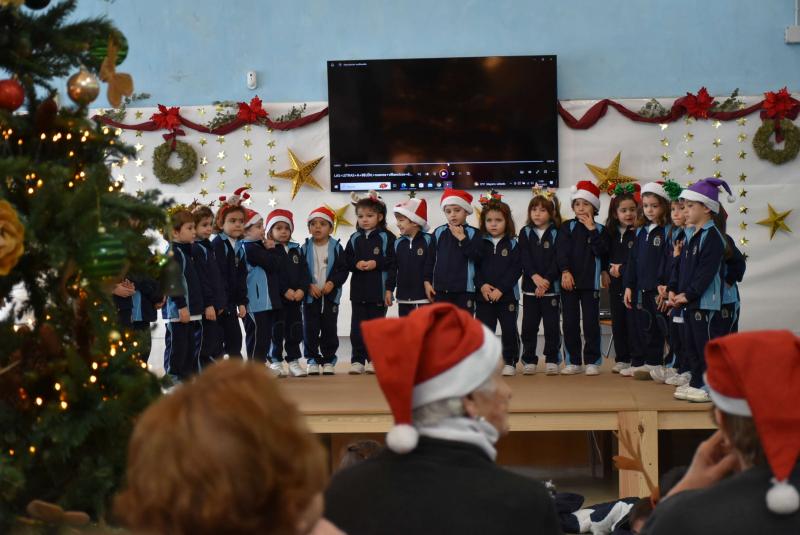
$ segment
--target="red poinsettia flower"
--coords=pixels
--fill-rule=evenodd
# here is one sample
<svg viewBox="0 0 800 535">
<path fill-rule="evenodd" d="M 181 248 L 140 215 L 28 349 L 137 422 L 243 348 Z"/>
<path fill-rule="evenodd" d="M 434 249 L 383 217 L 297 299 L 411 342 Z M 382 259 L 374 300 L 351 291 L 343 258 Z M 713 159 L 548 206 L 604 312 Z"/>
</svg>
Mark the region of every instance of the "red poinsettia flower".
<svg viewBox="0 0 800 535">
<path fill-rule="evenodd" d="M 797 100 L 793 99 L 790 95 L 786 86 L 777 92 L 766 92 L 763 105 L 763 109 L 768 117 L 779 120 L 785 118 L 787 114 L 791 112 L 793 108 L 799 104 Z"/>
<path fill-rule="evenodd" d="M 690 117 L 706 119 L 710 110 L 714 103 L 714 99 L 708 93 L 705 87 L 702 87 L 695 96 L 689 92 L 684 99 L 683 104 L 686 109 L 688 114 Z"/>
<path fill-rule="evenodd" d="M 163 105 L 159 104 L 158 107 L 160 113 L 156 113 L 151 116 L 151 120 L 156 123 L 159 128 L 169 130 L 176 130 L 181 124 L 179 111 L 179 107 L 173 107 L 167 108 Z"/>
<path fill-rule="evenodd" d="M 238 103 L 239 108 L 237 115 L 239 119 L 248 123 L 253 123 L 268 116 L 267 112 L 263 108 L 261 99 L 257 96 L 250 100 L 249 105 L 243 102 Z"/>
</svg>

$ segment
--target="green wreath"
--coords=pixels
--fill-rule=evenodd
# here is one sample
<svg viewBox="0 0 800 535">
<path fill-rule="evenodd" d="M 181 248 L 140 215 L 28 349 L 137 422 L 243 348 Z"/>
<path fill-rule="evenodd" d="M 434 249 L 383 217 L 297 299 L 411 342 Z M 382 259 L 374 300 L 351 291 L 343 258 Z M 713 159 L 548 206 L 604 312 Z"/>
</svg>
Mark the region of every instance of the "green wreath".
<svg viewBox="0 0 800 535">
<path fill-rule="evenodd" d="M 162 183 L 173 184 L 181 184 L 189 180 L 196 172 L 198 165 L 197 154 L 191 145 L 184 142 L 176 141 L 174 151 L 177 154 L 181 162 L 181 166 L 177 168 L 169 167 L 168 162 L 169 158 L 173 151 L 171 140 L 158 145 L 153 154 L 153 171 L 155 175 Z"/>
<path fill-rule="evenodd" d="M 774 144 L 771 137 L 774 132 L 774 121 L 769 119 L 765 119 L 762 125 L 757 131 L 753 139 L 753 146 L 755 151 L 759 158 L 766 160 L 778 165 L 794 160 L 800 151 L 800 130 L 794 123 L 787 119 L 780 120 L 780 127 L 784 137 L 784 148 L 780 150 L 775 149 Z"/>
</svg>

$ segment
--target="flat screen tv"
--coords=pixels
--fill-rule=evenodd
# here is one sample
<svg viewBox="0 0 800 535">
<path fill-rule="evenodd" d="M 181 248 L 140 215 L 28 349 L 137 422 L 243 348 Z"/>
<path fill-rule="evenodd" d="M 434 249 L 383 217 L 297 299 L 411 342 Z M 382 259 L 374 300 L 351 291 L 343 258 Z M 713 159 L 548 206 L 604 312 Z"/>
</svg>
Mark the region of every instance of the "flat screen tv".
<svg viewBox="0 0 800 535">
<path fill-rule="evenodd" d="M 331 191 L 384 190 L 419 190 L 456 188 L 529 188 L 534 185 L 558 187 L 558 159 L 556 55 L 413 59 L 331 60 L 327 62 L 329 112 Z"/>
</svg>

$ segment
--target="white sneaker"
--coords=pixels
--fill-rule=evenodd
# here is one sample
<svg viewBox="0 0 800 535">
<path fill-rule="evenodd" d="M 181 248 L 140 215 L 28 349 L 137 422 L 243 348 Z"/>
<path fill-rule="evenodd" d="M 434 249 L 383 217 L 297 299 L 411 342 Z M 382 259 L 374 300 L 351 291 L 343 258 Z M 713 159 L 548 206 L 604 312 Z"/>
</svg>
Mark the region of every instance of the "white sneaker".
<svg viewBox="0 0 800 535">
<path fill-rule="evenodd" d="M 323 375 L 334 375 L 335 373 L 335 369 L 333 364 L 328 363 L 323 365 L 322 372 Z"/>
<path fill-rule="evenodd" d="M 368 374 L 375 374 L 375 371 L 373 363 L 370 361 L 371 362 L 367 362 L 365 368 L 365 372 Z"/>
<path fill-rule="evenodd" d="M 588 364 L 590 365 L 587 365 L 585 371 L 585 375 L 590 376 L 595 376 L 600 374 L 600 371 L 597 365 L 592 364 Z"/>
<path fill-rule="evenodd" d="M 687 400 L 687 392 L 688 388 L 691 388 L 687 385 L 683 385 L 677 387 L 673 395 L 675 399 L 683 400 Z"/>
<path fill-rule="evenodd" d="M 365 368 L 364 364 L 359 363 L 357 362 L 353 362 L 355 363 L 351 363 L 351 366 L 349 372 L 350 375 L 359 375 L 364 374 Z"/>
<path fill-rule="evenodd" d="M 523 369 L 523 374 L 526 375 L 535 375 L 537 371 L 537 365 L 535 364 L 524 364 Z"/>
<path fill-rule="evenodd" d="M 630 366 L 624 368 L 619 371 L 620 376 L 627 377 L 633 377 L 633 372 L 638 368 Z"/>
<path fill-rule="evenodd" d="M 691 372 L 683 372 L 685 373 L 675 375 L 665 380 L 665 384 L 676 386 L 683 386 L 688 384 L 691 380 Z"/>
<path fill-rule="evenodd" d="M 707 403 L 711 401 L 709 394 L 706 390 L 687 386 L 685 392 L 686 400 L 690 402 L 697 403 Z"/>
<path fill-rule="evenodd" d="M 303 377 L 307 376 L 307 372 L 305 371 L 297 360 L 289 362 L 288 366 L 290 375 L 294 377 Z"/>
<path fill-rule="evenodd" d="M 309 364 L 307 368 L 307 374 L 310 375 L 316 375 L 320 374 L 320 366 L 317 364 Z"/>
<path fill-rule="evenodd" d="M 571 364 L 566 366 L 560 371 L 560 374 L 566 375 L 570 375 L 579 374 L 582 372 L 582 368 L 578 365 Z"/>
<path fill-rule="evenodd" d="M 675 376 L 678 372 L 673 368 L 669 368 L 660 366 L 650 371 L 651 379 L 657 383 L 664 384 L 668 378 Z"/>
<path fill-rule="evenodd" d="M 281 362 L 271 362 L 268 366 L 272 374 L 276 377 L 286 377 L 286 373 Z"/>
<path fill-rule="evenodd" d="M 652 380 L 651 371 L 657 368 L 658 366 L 644 364 L 633 371 L 633 375 L 634 379 L 641 380 Z"/>
<path fill-rule="evenodd" d="M 559 365 L 555 363 L 546 363 L 546 372 L 545 370 L 546 375 L 558 375 L 559 373 Z"/>
<path fill-rule="evenodd" d="M 621 371 L 625 369 L 630 368 L 630 363 L 624 362 L 618 362 L 613 366 L 612 371 L 614 373 L 621 373 Z"/>
<path fill-rule="evenodd" d="M 516 367 L 514 366 L 509 365 L 505 365 L 503 366 L 502 375 L 505 376 L 512 376 L 516 375 Z"/>
</svg>

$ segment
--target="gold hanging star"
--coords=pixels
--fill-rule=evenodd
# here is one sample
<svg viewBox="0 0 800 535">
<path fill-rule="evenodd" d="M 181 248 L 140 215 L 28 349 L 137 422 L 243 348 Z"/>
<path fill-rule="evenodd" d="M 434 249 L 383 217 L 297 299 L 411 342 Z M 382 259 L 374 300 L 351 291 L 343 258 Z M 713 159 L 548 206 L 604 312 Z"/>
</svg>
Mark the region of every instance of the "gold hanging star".
<svg viewBox="0 0 800 535">
<path fill-rule="evenodd" d="M 140 173 L 136 175 L 135 178 L 138 183 L 142 183 L 144 179 L 144 176 Z"/>
<path fill-rule="evenodd" d="M 217 168 L 217 172 L 220 174 L 224 174 L 226 171 L 226 170 L 225 166 L 220 166 Z"/>
<path fill-rule="evenodd" d="M 739 208 L 739 212 L 742 214 L 747 214 L 748 212 L 748 208 L 745 206 L 740 206 Z"/>
<path fill-rule="evenodd" d="M 741 223 L 740 221 L 739 227 L 741 230 L 746 231 L 749 224 L 743 221 Z"/>
<path fill-rule="evenodd" d="M 218 189 L 221 191 L 223 191 L 225 189 L 226 183 L 225 181 L 219 181 L 217 185 Z"/>
<path fill-rule="evenodd" d="M 244 155 L 243 156 L 245 161 L 252 161 L 252 155 L 249 153 L 244 153 Z"/>
<path fill-rule="evenodd" d="M 618 184 L 631 183 L 637 180 L 633 177 L 619 174 L 620 161 L 621 159 L 621 152 L 619 152 L 609 166 L 604 168 L 591 164 L 585 163 L 586 167 L 590 170 L 597 180 L 597 185 L 601 191 L 606 191 L 610 183 Z"/>
<path fill-rule="evenodd" d="M 740 126 L 745 126 L 747 123 L 747 118 L 742 117 L 742 118 L 737 119 L 737 124 Z"/>
<path fill-rule="evenodd" d="M 137 158 L 137 159 L 135 162 L 136 167 L 140 167 L 144 164 L 144 160 L 140 158 Z"/>
<path fill-rule="evenodd" d="M 719 138 L 715 138 L 712 143 L 715 147 L 719 147 L 722 143 L 721 139 Z"/>
<path fill-rule="evenodd" d="M 136 151 L 136 152 L 140 152 L 144 147 L 141 143 L 137 143 L 134 147 Z"/>
<path fill-rule="evenodd" d="M 768 203 L 768 209 L 769 215 L 768 217 L 757 222 L 757 224 L 770 227 L 770 239 L 771 241 L 778 230 L 782 230 L 788 233 L 792 232 L 784 220 L 790 215 L 793 210 L 789 210 L 782 212 L 776 211 L 772 205 Z"/>
<path fill-rule="evenodd" d="M 253 173 L 252 172 L 250 169 L 244 169 L 244 171 L 243 173 L 245 177 L 251 177 Z M 252 186 L 249 187 L 252 188 Z"/>
<path fill-rule="evenodd" d="M 684 140 L 687 142 L 689 142 L 694 138 L 694 134 L 690 132 L 687 132 L 684 136 Z"/>
<path fill-rule="evenodd" d="M 208 190 L 205 188 L 201 188 L 200 191 L 200 195 L 204 197 L 206 197 L 208 194 Z"/>
<path fill-rule="evenodd" d="M 661 161 L 664 162 L 668 162 L 670 157 L 668 153 L 663 153 L 661 156 Z"/>
<path fill-rule="evenodd" d="M 221 151 L 217 153 L 217 158 L 221 160 L 224 160 L 226 156 L 225 151 Z"/>
<path fill-rule="evenodd" d="M 745 159 L 747 153 L 743 150 L 741 150 L 740 152 L 739 150 L 738 157 L 741 159 Z"/>
<path fill-rule="evenodd" d="M 716 171 L 713 173 L 713 177 L 716 178 L 720 178 L 722 177 L 722 173 L 720 171 Z"/>
<path fill-rule="evenodd" d="M 739 181 L 741 182 L 745 182 L 747 178 L 747 175 L 743 173 L 742 172 L 739 176 Z"/>
<path fill-rule="evenodd" d="M 740 243 L 743 247 L 744 246 L 748 245 L 749 241 L 746 237 L 744 237 L 744 236 L 740 238 Z"/>
<path fill-rule="evenodd" d="M 272 168 L 270 168 L 268 173 L 271 178 L 274 178 L 276 174 L 276 171 Z"/>
<path fill-rule="evenodd" d="M 686 170 L 687 174 L 690 174 L 694 173 L 695 169 L 695 167 L 694 166 L 690 164 L 691 165 L 687 165 Z"/>
<path fill-rule="evenodd" d="M 308 162 L 303 162 L 295 155 L 291 149 L 288 150 L 291 168 L 282 172 L 274 173 L 273 177 L 292 180 L 291 197 L 293 201 L 302 185 L 307 185 L 322 190 L 322 187 L 311 174 L 324 156 L 320 157 Z"/>
<path fill-rule="evenodd" d="M 216 138 L 217 143 L 223 144 L 225 141 L 225 137 L 220 135 L 221 136 L 217 136 L 217 140 Z"/>
<path fill-rule="evenodd" d="M 667 123 L 660 123 L 660 125 L 661 131 L 662 131 L 666 130 L 669 126 L 669 124 Z"/>
<path fill-rule="evenodd" d="M 204 107 L 202 107 L 198 109 L 198 114 L 202 116 L 204 116 L 206 112 L 206 111 Z"/>
<path fill-rule="evenodd" d="M 660 142 L 663 146 L 668 147 L 669 145 L 669 139 L 665 137 L 661 139 Z"/>
<path fill-rule="evenodd" d="M 277 191 L 277 187 L 273 185 L 269 185 L 267 189 L 269 193 L 274 193 Z"/>
<path fill-rule="evenodd" d="M 144 113 L 139 110 L 138 109 L 135 113 L 135 117 L 136 119 L 140 119 L 143 115 L 143 114 Z"/>
<path fill-rule="evenodd" d="M 270 148 L 274 148 L 276 146 L 276 142 L 273 140 L 269 142 L 268 141 L 267 146 Z"/>
<path fill-rule="evenodd" d="M 713 161 L 716 163 L 718 163 L 722 161 L 722 158 L 720 154 L 716 154 L 712 157 L 712 161 Z"/>
<path fill-rule="evenodd" d="M 271 163 L 275 163 L 276 161 L 276 156 L 272 155 L 271 154 L 268 158 L 268 161 Z"/>
<path fill-rule="evenodd" d="M 248 182 L 245 182 L 243 186 L 244 187 L 250 189 L 252 189 L 252 183 Z"/>
<path fill-rule="evenodd" d="M 251 147 L 252 143 L 253 142 L 249 139 L 244 139 L 243 142 L 244 147 L 249 148 Z"/>
<path fill-rule="evenodd" d="M 333 231 L 331 232 L 335 235 L 339 226 L 354 226 L 345 217 L 346 213 L 351 204 L 347 204 L 337 209 L 325 204 L 326 207 L 331 210 L 334 214 Z"/>
<path fill-rule="evenodd" d="M 243 130 L 246 132 L 250 132 L 252 128 L 251 125 L 248 124 L 243 127 Z"/>
<path fill-rule="evenodd" d="M 669 178 L 670 174 L 670 171 L 665 169 L 663 170 L 661 170 L 661 175 L 662 179 L 665 179 Z"/>
<path fill-rule="evenodd" d="M 712 124 L 715 129 L 718 129 L 721 125 L 722 124 L 721 121 L 717 120 L 715 120 Z"/>
<path fill-rule="evenodd" d="M 208 173 L 206 172 L 201 172 L 200 174 L 200 178 L 201 182 L 205 182 L 208 178 Z"/>
<path fill-rule="evenodd" d="M 206 156 L 202 156 L 200 162 L 200 164 L 205 166 L 206 165 L 208 164 L 208 160 Z"/>
<path fill-rule="evenodd" d="M 685 156 L 688 158 L 693 158 L 694 154 L 694 151 L 692 150 L 686 150 L 685 152 Z"/>
<path fill-rule="evenodd" d="M 143 132 L 141 131 L 136 131 L 135 136 L 136 137 L 142 137 Z"/>
<path fill-rule="evenodd" d="M 201 146 L 205 146 L 207 143 L 207 139 L 205 138 L 200 138 L 199 142 L 198 142 Z"/>
<path fill-rule="evenodd" d="M 688 125 L 693 123 L 694 122 L 694 118 L 688 116 L 684 118 L 684 122 Z"/>
<path fill-rule="evenodd" d="M 747 190 L 743 188 L 739 188 L 739 197 L 743 198 L 747 196 Z"/>
<path fill-rule="evenodd" d="M 738 142 L 744 142 L 747 138 L 747 134 L 742 132 L 743 133 L 739 133 L 737 137 Z"/>
</svg>

